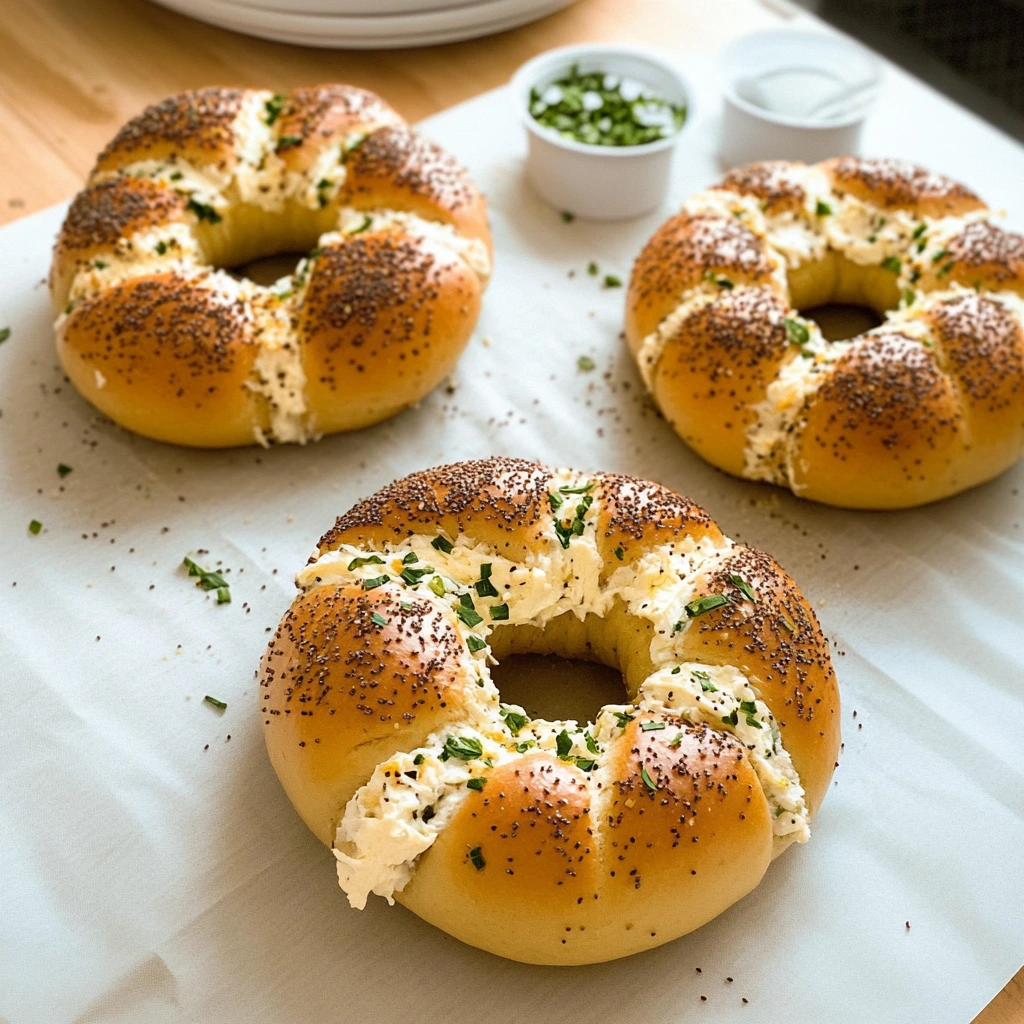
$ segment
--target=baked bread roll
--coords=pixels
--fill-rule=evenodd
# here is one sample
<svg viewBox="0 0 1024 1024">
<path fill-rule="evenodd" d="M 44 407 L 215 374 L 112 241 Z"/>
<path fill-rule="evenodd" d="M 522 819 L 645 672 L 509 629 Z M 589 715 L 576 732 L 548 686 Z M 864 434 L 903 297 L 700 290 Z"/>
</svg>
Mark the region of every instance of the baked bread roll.
<svg viewBox="0 0 1024 1024">
<path fill-rule="evenodd" d="M 371 893 L 396 901 L 461 940 L 510 959 L 542 964 L 582 964 L 622 957 L 669 941 L 707 922 L 757 886 L 772 859 L 794 842 L 804 842 L 833 772 L 840 741 L 839 697 L 828 648 L 811 607 L 792 580 L 764 553 L 731 542 L 700 507 L 657 484 L 616 475 L 549 469 L 527 461 L 495 458 L 417 472 L 357 504 L 324 536 L 297 580 L 301 592 L 283 618 L 260 664 L 260 706 L 270 758 L 288 795 L 309 828 L 335 852 L 339 881 L 353 907 L 362 908 Z M 600 661 L 622 671 L 630 703 L 602 708 L 593 723 L 531 719 L 524 708 L 504 703 L 491 678 L 490 664 L 521 651 Z"/>
<path fill-rule="evenodd" d="M 722 183 L 694 197 L 652 237 L 634 266 L 627 302 L 626 337 L 647 385 L 664 416 L 688 445 L 727 473 L 789 487 L 802 497 L 844 507 L 878 509 L 914 506 L 951 495 L 997 476 L 1016 461 L 1024 448 L 1024 238 L 992 224 L 986 205 L 963 185 L 903 162 L 846 157 L 811 166 L 781 162 L 756 164 L 730 172 Z M 827 342 L 816 324 L 797 312 L 827 303 L 863 304 L 885 318 L 880 327 L 847 341 Z"/>
<path fill-rule="evenodd" d="M 79 393 L 122 426 L 158 440 L 208 447 L 299 441 L 374 424 L 420 399 L 451 372 L 475 325 L 490 266 L 490 237 L 483 199 L 455 160 L 411 129 L 379 97 L 348 85 L 324 85 L 282 95 L 260 90 L 210 88 L 171 97 L 128 122 L 99 156 L 86 188 L 74 199 L 57 240 L 50 279 L 60 359 Z M 305 253 L 292 274 L 265 288 L 226 270 L 279 253 Z"/>
</svg>

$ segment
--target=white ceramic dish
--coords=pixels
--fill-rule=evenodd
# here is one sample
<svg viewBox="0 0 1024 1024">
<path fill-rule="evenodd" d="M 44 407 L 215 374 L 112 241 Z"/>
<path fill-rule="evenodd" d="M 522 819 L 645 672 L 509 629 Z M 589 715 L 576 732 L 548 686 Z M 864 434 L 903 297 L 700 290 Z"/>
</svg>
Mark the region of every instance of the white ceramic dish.
<svg viewBox="0 0 1024 1024">
<path fill-rule="evenodd" d="M 432 45 L 479 37 L 510 29 L 545 16 L 570 5 L 575 0 L 481 0 L 451 8 L 407 14 L 373 15 L 333 15 L 296 13 L 292 11 L 259 9 L 246 2 L 226 0 L 154 0 L 163 6 L 220 27 L 274 41 L 326 48 L 374 49 Z"/>
<path fill-rule="evenodd" d="M 515 74 L 510 85 L 513 100 L 528 137 L 527 175 L 536 192 L 548 203 L 558 209 L 590 220 L 614 220 L 636 218 L 658 207 L 666 197 L 675 147 L 693 116 L 693 90 L 675 66 L 652 51 L 609 44 L 584 44 L 549 50 L 523 65 Z M 615 147 L 588 145 L 561 137 L 558 133 L 540 125 L 529 112 L 530 91 L 536 87 L 542 89 L 567 73 L 574 63 L 584 72 L 601 71 L 636 79 L 673 103 L 687 105 L 687 120 L 680 129 L 667 138 L 641 146 Z"/>
<path fill-rule="evenodd" d="M 718 62 L 723 98 L 723 113 L 719 153 L 726 166 L 735 166 L 758 160 L 787 159 L 811 162 L 858 151 L 862 127 L 873 103 L 881 78 L 880 64 L 868 50 L 846 37 L 812 31 L 770 30 L 741 37 L 723 49 Z M 771 109 L 751 99 L 760 93 L 774 93 L 783 109 Z M 814 116 L 814 107 L 828 114 L 829 89 L 837 96 L 844 93 L 848 100 L 832 104 L 830 116 Z M 791 77 L 788 97 L 781 81 L 772 83 L 772 75 L 788 71 Z M 792 94 L 803 87 L 806 96 Z"/>
</svg>

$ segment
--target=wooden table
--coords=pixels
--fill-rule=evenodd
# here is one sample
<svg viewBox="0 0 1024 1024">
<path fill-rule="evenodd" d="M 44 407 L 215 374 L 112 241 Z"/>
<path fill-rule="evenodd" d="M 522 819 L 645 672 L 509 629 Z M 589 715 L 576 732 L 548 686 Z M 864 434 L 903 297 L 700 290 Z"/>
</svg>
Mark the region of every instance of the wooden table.
<svg viewBox="0 0 1024 1024">
<path fill-rule="evenodd" d="M 602 39 L 713 50 L 738 33 L 773 26 L 793 14 L 782 0 L 581 0 L 567 10 L 525 27 L 482 40 L 410 50 L 378 51 L 330 51 L 266 42 L 207 26 L 142 0 L 15 0 L 6 6 L 0 32 L 0 147 L 6 156 L 0 168 L 0 224 L 68 198 L 78 190 L 97 152 L 127 118 L 153 101 L 180 90 L 212 84 L 286 88 L 323 81 L 344 80 L 382 93 L 408 120 L 418 120 L 507 81 L 515 67 L 538 52 L 565 43 Z M 976 1024 L 1024 1024 L 1024 967 L 976 1020 Z"/>
</svg>

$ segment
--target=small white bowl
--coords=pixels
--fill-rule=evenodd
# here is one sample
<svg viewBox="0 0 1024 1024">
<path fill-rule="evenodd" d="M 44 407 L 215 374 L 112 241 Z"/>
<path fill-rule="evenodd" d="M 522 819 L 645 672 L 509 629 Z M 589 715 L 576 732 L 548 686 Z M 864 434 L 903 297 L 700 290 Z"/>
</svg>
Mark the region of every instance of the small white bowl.
<svg viewBox="0 0 1024 1024">
<path fill-rule="evenodd" d="M 743 36 L 724 48 L 718 60 L 724 103 L 719 152 L 726 166 L 736 166 L 759 160 L 784 159 L 812 162 L 858 152 L 862 126 L 876 96 L 881 75 L 880 64 L 869 50 L 840 35 L 809 31 L 770 30 Z M 817 79 L 821 86 L 820 101 L 825 102 L 829 80 L 835 89 L 855 87 L 859 101 L 845 110 L 835 108 L 832 116 L 821 117 L 774 111 L 754 102 L 744 92 L 744 83 L 773 81 L 759 77 L 788 69 L 811 84 Z M 811 108 L 817 101 L 796 77 L 790 79 L 790 99 L 795 89 Z M 786 84 L 775 78 L 776 89 Z"/>
<path fill-rule="evenodd" d="M 512 97 L 528 135 L 527 176 L 540 197 L 557 209 L 589 220 L 614 220 L 636 218 L 658 207 L 667 195 L 673 152 L 693 115 L 693 91 L 676 67 L 653 52 L 636 48 L 602 44 L 586 44 L 563 47 L 542 53 L 518 69 L 511 82 Z M 543 89 L 566 74 L 575 63 L 583 73 L 601 71 L 637 80 L 668 101 L 686 106 L 687 115 L 683 125 L 669 137 L 644 145 L 617 147 L 581 144 L 540 125 L 528 111 L 531 88 Z"/>
</svg>

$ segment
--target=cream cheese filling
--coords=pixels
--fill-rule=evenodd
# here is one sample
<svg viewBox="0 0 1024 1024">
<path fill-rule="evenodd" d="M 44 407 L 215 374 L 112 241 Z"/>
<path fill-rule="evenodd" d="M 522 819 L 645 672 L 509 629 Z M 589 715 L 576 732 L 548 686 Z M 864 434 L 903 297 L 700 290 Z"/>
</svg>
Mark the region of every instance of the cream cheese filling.
<svg viewBox="0 0 1024 1024">
<path fill-rule="evenodd" d="M 417 750 L 384 760 L 350 801 L 337 828 L 335 847 L 339 883 L 354 907 L 363 908 L 370 892 L 392 901 L 412 877 L 417 862 L 474 788 L 486 787 L 488 770 L 543 749 L 599 778 L 606 749 L 638 709 L 730 732 L 746 749 L 772 812 L 775 849 L 809 837 L 803 790 L 770 711 L 741 672 L 730 667 L 679 663 L 677 640 L 692 622 L 687 610 L 699 578 L 734 549 L 732 542 L 685 539 L 646 552 L 635 564 L 619 566 L 602 585 L 595 529 L 599 504 L 584 475 L 562 471 L 552 481 L 554 523 L 543 534 L 544 544 L 521 563 L 491 552 L 487 546 L 459 537 L 416 535 L 377 551 L 343 544 L 301 569 L 295 581 L 302 590 L 348 581 L 401 598 L 410 591 L 439 608 L 466 644 L 466 669 L 477 686 L 467 685 L 459 723 L 441 730 Z M 634 704 L 602 708 L 593 723 L 531 719 L 521 707 L 502 703 L 490 673 L 487 637 L 506 623 L 540 625 L 563 613 L 604 616 L 616 601 L 654 625 L 650 656 L 656 670 L 640 687 Z"/>
<path fill-rule="evenodd" d="M 654 673 L 641 685 L 638 702 L 640 708 L 654 713 L 677 715 L 694 724 L 705 723 L 714 728 L 731 733 L 747 750 L 772 814 L 774 843 L 806 842 L 809 837 L 809 816 L 802 785 L 782 741 L 777 722 L 748 680 L 738 669 L 728 665 L 713 666 L 696 663 L 683 663 L 672 668 L 663 668 Z"/>
<path fill-rule="evenodd" d="M 743 477 L 793 487 L 792 462 L 799 421 L 808 401 L 826 380 L 834 363 L 846 346 L 842 343 L 830 343 L 821 336 L 820 329 L 811 321 L 800 321 L 807 329 L 809 338 L 796 355 L 782 366 L 776 378 L 768 386 L 765 398 L 753 408 L 754 419 L 747 431 Z"/>
</svg>

